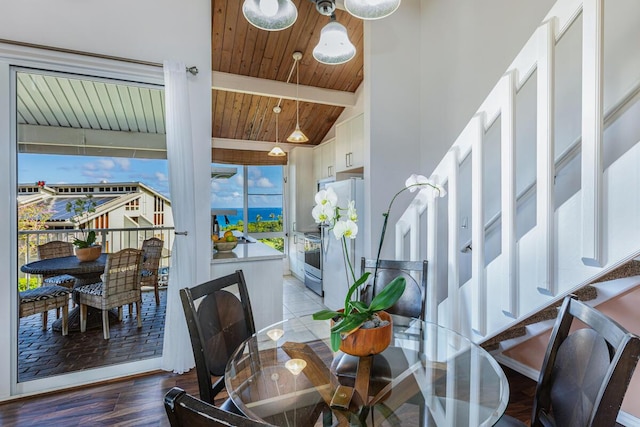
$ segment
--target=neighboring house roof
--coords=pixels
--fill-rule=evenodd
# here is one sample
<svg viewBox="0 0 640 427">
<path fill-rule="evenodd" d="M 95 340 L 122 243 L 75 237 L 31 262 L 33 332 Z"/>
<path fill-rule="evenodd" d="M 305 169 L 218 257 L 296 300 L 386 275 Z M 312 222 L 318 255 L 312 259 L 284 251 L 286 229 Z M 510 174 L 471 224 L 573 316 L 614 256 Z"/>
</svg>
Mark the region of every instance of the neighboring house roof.
<svg viewBox="0 0 640 427">
<path fill-rule="evenodd" d="M 149 186 L 139 182 L 125 182 L 121 183 L 98 183 L 76 184 L 58 184 L 48 185 L 44 183 L 34 184 L 19 184 L 18 199 L 19 204 L 24 205 L 41 202 L 49 204 L 49 211 L 53 214 L 47 222 L 62 225 L 73 225 L 72 219 L 75 215 L 71 212 L 67 212 L 66 207 L 69 202 L 74 203 L 79 199 L 83 199 L 87 195 L 91 195 L 96 205 L 95 212 L 89 215 L 85 220 L 90 220 L 124 205 L 137 198 L 143 193 L 147 193 L 164 200 L 167 209 L 171 209 L 171 203 L 169 199 Z"/>
</svg>

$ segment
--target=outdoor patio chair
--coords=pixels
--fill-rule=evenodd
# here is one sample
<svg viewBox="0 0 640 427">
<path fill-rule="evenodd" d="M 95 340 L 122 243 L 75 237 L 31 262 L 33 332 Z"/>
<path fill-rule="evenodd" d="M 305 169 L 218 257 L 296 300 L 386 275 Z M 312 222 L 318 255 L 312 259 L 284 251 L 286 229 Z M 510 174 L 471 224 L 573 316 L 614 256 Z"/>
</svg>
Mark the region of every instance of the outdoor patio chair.
<svg viewBox="0 0 640 427">
<path fill-rule="evenodd" d="M 179 387 L 174 387 L 166 393 L 164 400 L 164 404 L 171 427 L 212 426 L 219 426 L 226 427 L 230 426 L 245 427 L 268 426 L 270 425 L 229 412 L 198 399 L 188 394 Z"/>
<path fill-rule="evenodd" d="M 73 244 L 69 242 L 59 241 L 51 241 L 37 246 L 38 258 L 42 260 L 61 257 L 73 256 L 74 254 Z M 42 286 L 50 286 L 54 285 L 59 286 L 63 286 L 72 289 L 75 283 L 75 277 L 67 274 L 56 275 L 54 274 L 42 274 Z M 56 318 L 60 318 L 60 308 L 56 308 Z M 46 312 L 44 312 L 42 316 L 46 316 Z M 42 321 L 46 323 L 46 318 Z"/>
<path fill-rule="evenodd" d="M 128 248 L 109 255 L 107 259 L 102 282 L 80 286 L 74 289 L 74 298 L 80 306 L 80 326 L 81 332 L 86 332 L 87 306 L 95 307 L 102 310 L 102 318 L 104 339 L 110 339 L 108 310 L 118 307 L 118 318 L 122 321 L 122 306 L 132 303 L 136 303 L 136 309 L 138 328 L 142 328 L 141 305 L 142 301 L 140 284 L 141 278 L 142 250 Z"/>
<path fill-rule="evenodd" d="M 550 339 L 540 373 L 535 395 L 530 426 L 595 427 L 616 425 L 616 419 L 632 375 L 640 356 L 640 339 L 597 310 L 571 297 L 566 297 L 560 309 Z M 496 426 L 525 426 L 525 424 L 504 414 Z M 573 328 L 580 328 L 571 333 L 571 328 L 574 318 L 578 320 Z"/>
<path fill-rule="evenodd" d="M 52 309 L 62 309 L 62 335 L 66 336 L 68 332 L 68 301 L 71 290 L 63 286 L 52 285 L 19 292 L 19 316 L 20 318 L 32 315 L 38 313 L 42 313 L 42 330 L 47 330 L 48 311 Z"/>
<path fill-rule="evenodd" d="M 227 363 L 232 354 L 241 343 L 255 333 L 255 328 L 251 306 L 244 276 L 241 270 L 237 270 L 235 273 L 205 282 L 192 288 L 184 288 L 179 291 L 186 318 L 196 365 L 200 398 L 209 404 L 214 404 L 214 398 L 224 387 L 224 374 Z M 239 412 L 231 400 L 227 399 L 221 408 L 237 413 Z M 212 376 L 220 377 L 212 385 Z M 237 286 L 238 298 L 234 293 Z"/>
<path fill-rule="evenodd" d="M 43 244 L 37 246 L 37 250 L 39 259 L 48 259 L 61 257 L 74 256 L 73 244 L 69 242 L 57 241 L 50 241 L 50 242 Z M 75 278 L 67 274 L 61 275 L 43 275 L 42 278 L 43 279 L 42 286 L 55 285 L 64 286 L 71 289 L 75 283 Z"/>
<path fill-rule="evenodd" d="M 158 283 L 159 275 L 159 265 L 164 244 L 163 240 L 153 237 L 143 241 L 142 246 L 143 256 L 142 273 L 141 286 L 152 286 L 154 289 L 156 306 L 160 304 Z"/>
</svg>

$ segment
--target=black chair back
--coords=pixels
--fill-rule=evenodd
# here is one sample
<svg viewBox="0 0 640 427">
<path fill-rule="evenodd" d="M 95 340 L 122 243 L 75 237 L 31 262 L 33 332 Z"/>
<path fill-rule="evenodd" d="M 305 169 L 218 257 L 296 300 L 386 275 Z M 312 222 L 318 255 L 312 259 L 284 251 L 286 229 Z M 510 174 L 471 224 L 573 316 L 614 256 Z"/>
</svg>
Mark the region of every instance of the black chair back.
<svg viewBox="0 0 640 427">
<path fill-rule="evenodd" d="M 561 306 L 546 353 L 537 387 L 531 426 L 542 425 L 545 418 L 552 417 L 558 426 L 597 426 L 614 425 L 628 385 L 640 356 L 640 339 L 599 311 L 575 299 L 567 297 Z M 570 333 L 570 328 L 575 318 L 588 327 Z"/>
<path fill-rule="evenodd" d="M 426 290 L 427 268 L 427 261 L 410 261 L 388 260 L 379 260 L 377 268 L 377 280 L 375 280 L 375 288 L 373 277 L 369 278 L 369 285 L 365 288 L 362 299 L 368 303 L 378 293 L 390 282 L 397 277 L 401 276 L 406 278 L 406 288 L 401 298 L 390 308 L 386 310 L 389 313 L 406 317 L 418 318 L 424 320 L 425 316 Z M 369 270 L 373 275 L 376 269 L 376 259 L 371 259 L 361 258 L 361 274 Z"/>
<path fill-rule="evenodd" d="M 253 316 L 245 280 L 242 271 L 239 270 L 232 274 L 212 280 L 194 287 L 181 289 L 180 294 L 189 332 L 194 355 L 201 399 L 213 405 L 215 396 L 224 388 L 224 371 L 228 360 L 237 347 L 255 332 Z M 213 385 L 211 375 L 220 377 Z"/>
<path fill-rule="evenodd" d="M 270 426 L 268 424 L 240 416 L 211 405 L 188 394 L 183 390 L 177 387 L 173 387 L 164 397 L 164 404 L 171 427 L 199 427 L 220 426 L 255 427 L 257 426 L 266 427 Z"/>
</svg>

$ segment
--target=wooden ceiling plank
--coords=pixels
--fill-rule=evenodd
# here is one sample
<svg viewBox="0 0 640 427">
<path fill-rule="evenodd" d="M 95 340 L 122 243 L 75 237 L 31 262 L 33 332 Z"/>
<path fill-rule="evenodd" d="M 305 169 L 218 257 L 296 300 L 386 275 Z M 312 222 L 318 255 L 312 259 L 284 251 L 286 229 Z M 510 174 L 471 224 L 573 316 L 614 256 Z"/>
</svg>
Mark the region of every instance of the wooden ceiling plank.
<svg viewBox="0 0 640 427">
<path fill-rule="evenodd" d="M 212 131 L 212 135 L 218 135 L 218 136 L 223 134 L 223 129 L 224 107 L 226 99 L 227 92 L 221 91 L 212 91 L 212 97 L 213 111 L 212 124 L 213 128 Z"/>
<path fill-rule="evenodd" d="M 241 118 L 241 114 L 245 95 L 241 93 L 236 93 L 233 97 L 233 106 L 231 111 L 231 115 L 232 113 L 229 129 L 229 134 L 234 136 L 232 138 L 239 138 L 239 134 L 243 133 L 242 132 L 238 125 Z"/>
<path fill-rule="evenodd" d="M 227 4 L 227 0 L 214 0 L 212 11 L 212 51 L 211 58 L 212 70 L 220 70 L 221 59 L 223 42 L 225 30 L 225 20 Z"/>
<path fill-rule="evenodd" d="M 233 3 L 238 3 L 237 7 L 232 7 L 228 6 L 226 10 L 224 26 L 222 50 L 221 51 L 221 60 L 219 70 L 229 73 L 234 53 L 234 43 L 236 35 L 234 30 L 236 26 L 236 22 L 239 14 L 242 16 L 240 9 L 243 2 L 239 1 Z"/>
</svg>

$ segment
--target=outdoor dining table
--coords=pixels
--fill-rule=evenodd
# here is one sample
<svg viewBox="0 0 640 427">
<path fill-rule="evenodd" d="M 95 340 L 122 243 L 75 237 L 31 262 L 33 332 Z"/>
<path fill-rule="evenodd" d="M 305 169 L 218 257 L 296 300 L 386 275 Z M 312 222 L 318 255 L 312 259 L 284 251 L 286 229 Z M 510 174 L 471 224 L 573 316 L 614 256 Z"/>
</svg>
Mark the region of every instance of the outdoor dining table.
<svg viewBox="0 0 640 427">
<path fill-rule="evenodd" d="M 74 256 L 52 258 L 35 261 L 25 264 L 21 266 L 21 271 L 25 273 L 34 274 L 47 274 L 58 275 L 67 274 L 75 278 L 74 288 L 87 284 L 96 283 L 101 281 L 101 276 L 104 272 L 108 255 L 107 253 L 103 253 L 96 261 L 81 262 Z M 87 329 L 102 327 L 101 310 L 93 307 L 88 307 L 87 314 Z M 80 321 L 79 306 L 77 306 L 69 312 L 68 326 L 70 331 L 80 331 Z M 110 323 L 118 321 L 117 313 L 109 310 L 109 315 Z M 61 319 L 57 319 L 52 325 L 53 330 L 57 331 L 61 330 Z"/>
<path fill-rule="evenodd" d="M 379 355 L 356 358 L 357 372 L 343 372 L 339 369 L 345 355 L 330 350 L 329 327 L 327 322 L 293 319 L 275 324 L 253 335 L 236 350 L 226 366 L 225 385 L 230 397 L 238 408 L 248 417 L 280 426 L 348 426 L 352 425 L 391 426 L 491 426 L 500 418 L 508 403 L 509 393 L 507 378 L 496 360 L 481 347 L 454 331 L 433 323 L 394 317 L 394 334 L 391 345 Z"/>
</svg>

